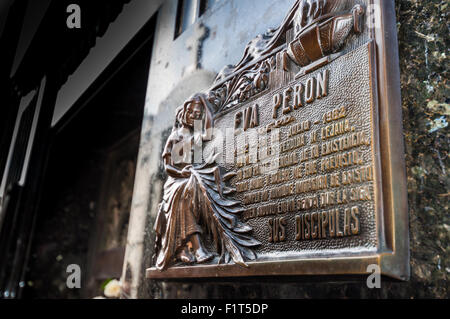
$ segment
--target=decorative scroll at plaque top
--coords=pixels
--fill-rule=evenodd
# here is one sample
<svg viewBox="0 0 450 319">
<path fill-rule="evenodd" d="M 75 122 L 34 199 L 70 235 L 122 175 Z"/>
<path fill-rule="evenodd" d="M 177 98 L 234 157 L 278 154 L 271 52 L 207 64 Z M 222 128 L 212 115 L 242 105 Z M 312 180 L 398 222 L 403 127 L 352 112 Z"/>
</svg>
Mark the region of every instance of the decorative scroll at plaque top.
<svg viewBox="0 0 450 319">
<path fill-rule="evenodd" d="M 356 5 L 348 12 L 342 12 L 338 11 L 339 0 L 305 0 L 296 2 L 280 27 L 256 38 L 247 45 L 243 58 L 237 65 L 225 67 L 216 78 L 216 89 L 210 90 L 210 100 L 219 112 L 247 100 L 252 96 L 263 91 L 268 88 L 269 74 L 276 64 L 273 55 L 282 49 L 283 69 L 287 71 L 287 58 L 302 67 L 297 77 L 305 74 L 332 61 L 341 55 L 339 52 L 342 48 L 347 37 L 353 32 L 361 33 L 361 20 L 364 10 L 360 4 Z M 295 38 L 290 42 L 286 33 L 291 29 L 295 30 Z M 260 59 L 269 55 L 271 58 L 260 61 Z"/>
</svg>

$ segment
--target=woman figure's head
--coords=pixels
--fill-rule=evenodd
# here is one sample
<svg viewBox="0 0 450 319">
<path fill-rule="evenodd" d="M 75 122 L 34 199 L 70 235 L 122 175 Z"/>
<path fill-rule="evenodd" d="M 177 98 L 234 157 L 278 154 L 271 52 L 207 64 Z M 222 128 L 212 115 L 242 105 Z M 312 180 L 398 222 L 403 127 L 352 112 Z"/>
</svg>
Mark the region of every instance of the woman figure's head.
<svg viewBox="0 0 450 319">
<path fill-rule="evenodd" d="M 199 121 L 203 119 L 204 110 L 204 106 L 202 102 L 199 97 L 195 97 L 184 104 L 184 119 L 183 124 L 188 126 L 189 127 L 194 127 L 194 125 L 195 121 Z"/>
<path fill-rule="evenodd" d="M 207 104 L 206 100 L 203 94 L 195 94 L 182 105 L 177 111 L 177 121 L 179 125 L 185 127 L 190 128 L 194 128 L 195 121 L 206 121 L 205 129 L 211 126 L 211 116 Z"/>
</svg>

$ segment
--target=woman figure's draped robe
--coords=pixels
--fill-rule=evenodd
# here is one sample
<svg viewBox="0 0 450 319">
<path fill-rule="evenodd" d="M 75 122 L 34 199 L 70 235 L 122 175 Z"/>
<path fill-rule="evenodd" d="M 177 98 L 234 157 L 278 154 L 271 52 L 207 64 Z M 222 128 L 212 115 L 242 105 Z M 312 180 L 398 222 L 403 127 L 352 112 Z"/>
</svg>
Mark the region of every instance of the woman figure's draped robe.
<svg viewBox="0 0 450 319">
<path fill-rule="evenodd" d="M 164 193 L 155 224 L 156 237 L 156 268 L 163 271 L 173 263 L 177 255 L 186 245 L 192 235 L 206 233 L 210 235 L 220 256 L 219 262 L 229 263 L 232 258 L 235 263 L 246 266 L 245 260 L 254 260 L 256 256 L 251 247 L 261 244 L 246 233 L 253 230 L 238 219 L 243 210 L 239 202 L 226 197 L 235 190 L 225 186 L 218 167 L 213 160 L 211 164 L 192 165 L 190 177 L 169 176 L 164 186 Z M 169 156 L 175 143 L 180 143 L 180 139 L 176 137 L 176 133 L 172 133 L 168 140 L 162 158 Z M 187 164 L 172 165 L 181 171 Z"/>
</svg>

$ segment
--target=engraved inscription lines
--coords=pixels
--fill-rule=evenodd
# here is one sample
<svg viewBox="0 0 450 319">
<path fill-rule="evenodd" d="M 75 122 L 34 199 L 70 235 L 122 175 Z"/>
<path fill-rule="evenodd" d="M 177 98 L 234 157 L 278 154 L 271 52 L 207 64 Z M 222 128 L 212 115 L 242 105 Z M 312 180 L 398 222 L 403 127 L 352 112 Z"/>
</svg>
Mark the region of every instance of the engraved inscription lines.
<svg viewBox="0 0 450 319">
<path fill-rule="evenodd" d="M 232 182 L 237 191 L 237 197 L 245 207 L 244 220 L 255 226 L 257 238 L 272 244 L 286 242 L 344 238 L 365 235 L 349 242 L 361 244 L 374 235 L 375 196 L 374 192 L 375 170 L 373 159 L 372 102 L 371 87 L 359 83 L 370 83 L 371 79 L 367 67 L 368 45 L 352 52 L 323 68 L 267 93 L 218 118 L 218 125 L 222 127 L 231 121 L 234 127 L 234 155 L 235 163 L 232 169 L 237 173 Z M 341 247 L 326 240 L 327 247 Z M 271 251 L 267 246 L 263 251 Z"/>
</svg>

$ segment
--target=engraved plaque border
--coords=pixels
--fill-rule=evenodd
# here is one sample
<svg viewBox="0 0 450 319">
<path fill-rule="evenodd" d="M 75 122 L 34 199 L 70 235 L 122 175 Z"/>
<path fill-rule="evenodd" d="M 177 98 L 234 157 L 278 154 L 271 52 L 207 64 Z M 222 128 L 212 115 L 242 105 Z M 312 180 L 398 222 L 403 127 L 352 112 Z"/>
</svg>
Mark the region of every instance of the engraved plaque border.
<svg viewBox="0 0 450 319">
<path fill-rule="evenodd" d="M 146 277 L 155 280 L 164 279 L 223 278 L 273 276 L 346 275 L 368 275 L 367 267 L 372 264 L 379 265 L 382 275 L 401 280 L 408 280 L 410 276 L 409 255 L 409 223 L 407 201 L 406 172 L 404 160 L 404 146 L 402 126 L 402 115 L 400 85 L 400 77 L 395 9 L 393 1 L 372 0 L 370 3 L 380 8 L 376 18 L 379 22 L 379 28 L 370 27 L 372 41 L 370 53 L 371 71 L 375 84 L 372 88 L 374 102 L 378 104 L 377 113 L 372 119 L 373 133 L 379 136 L 373 140 L 380 144 L 371 146 L 379 149 L 379 154 L 373 152 L 375 171 L 382 176 L 375 178 L 378 183 L 374 188 L 375 196 L 375 205 L 381 205 L 382 215 L 376 219 L 379 247 L 376 253 L 338 257 L 296 258 L 283 258 L 266 261 L 258 261 L 248 262 L 249 267 L 245 268 L 235 264 L 180 266 L 169 268 L 162 272 L 152 268 L 147 269 Z"/>
</svg>

